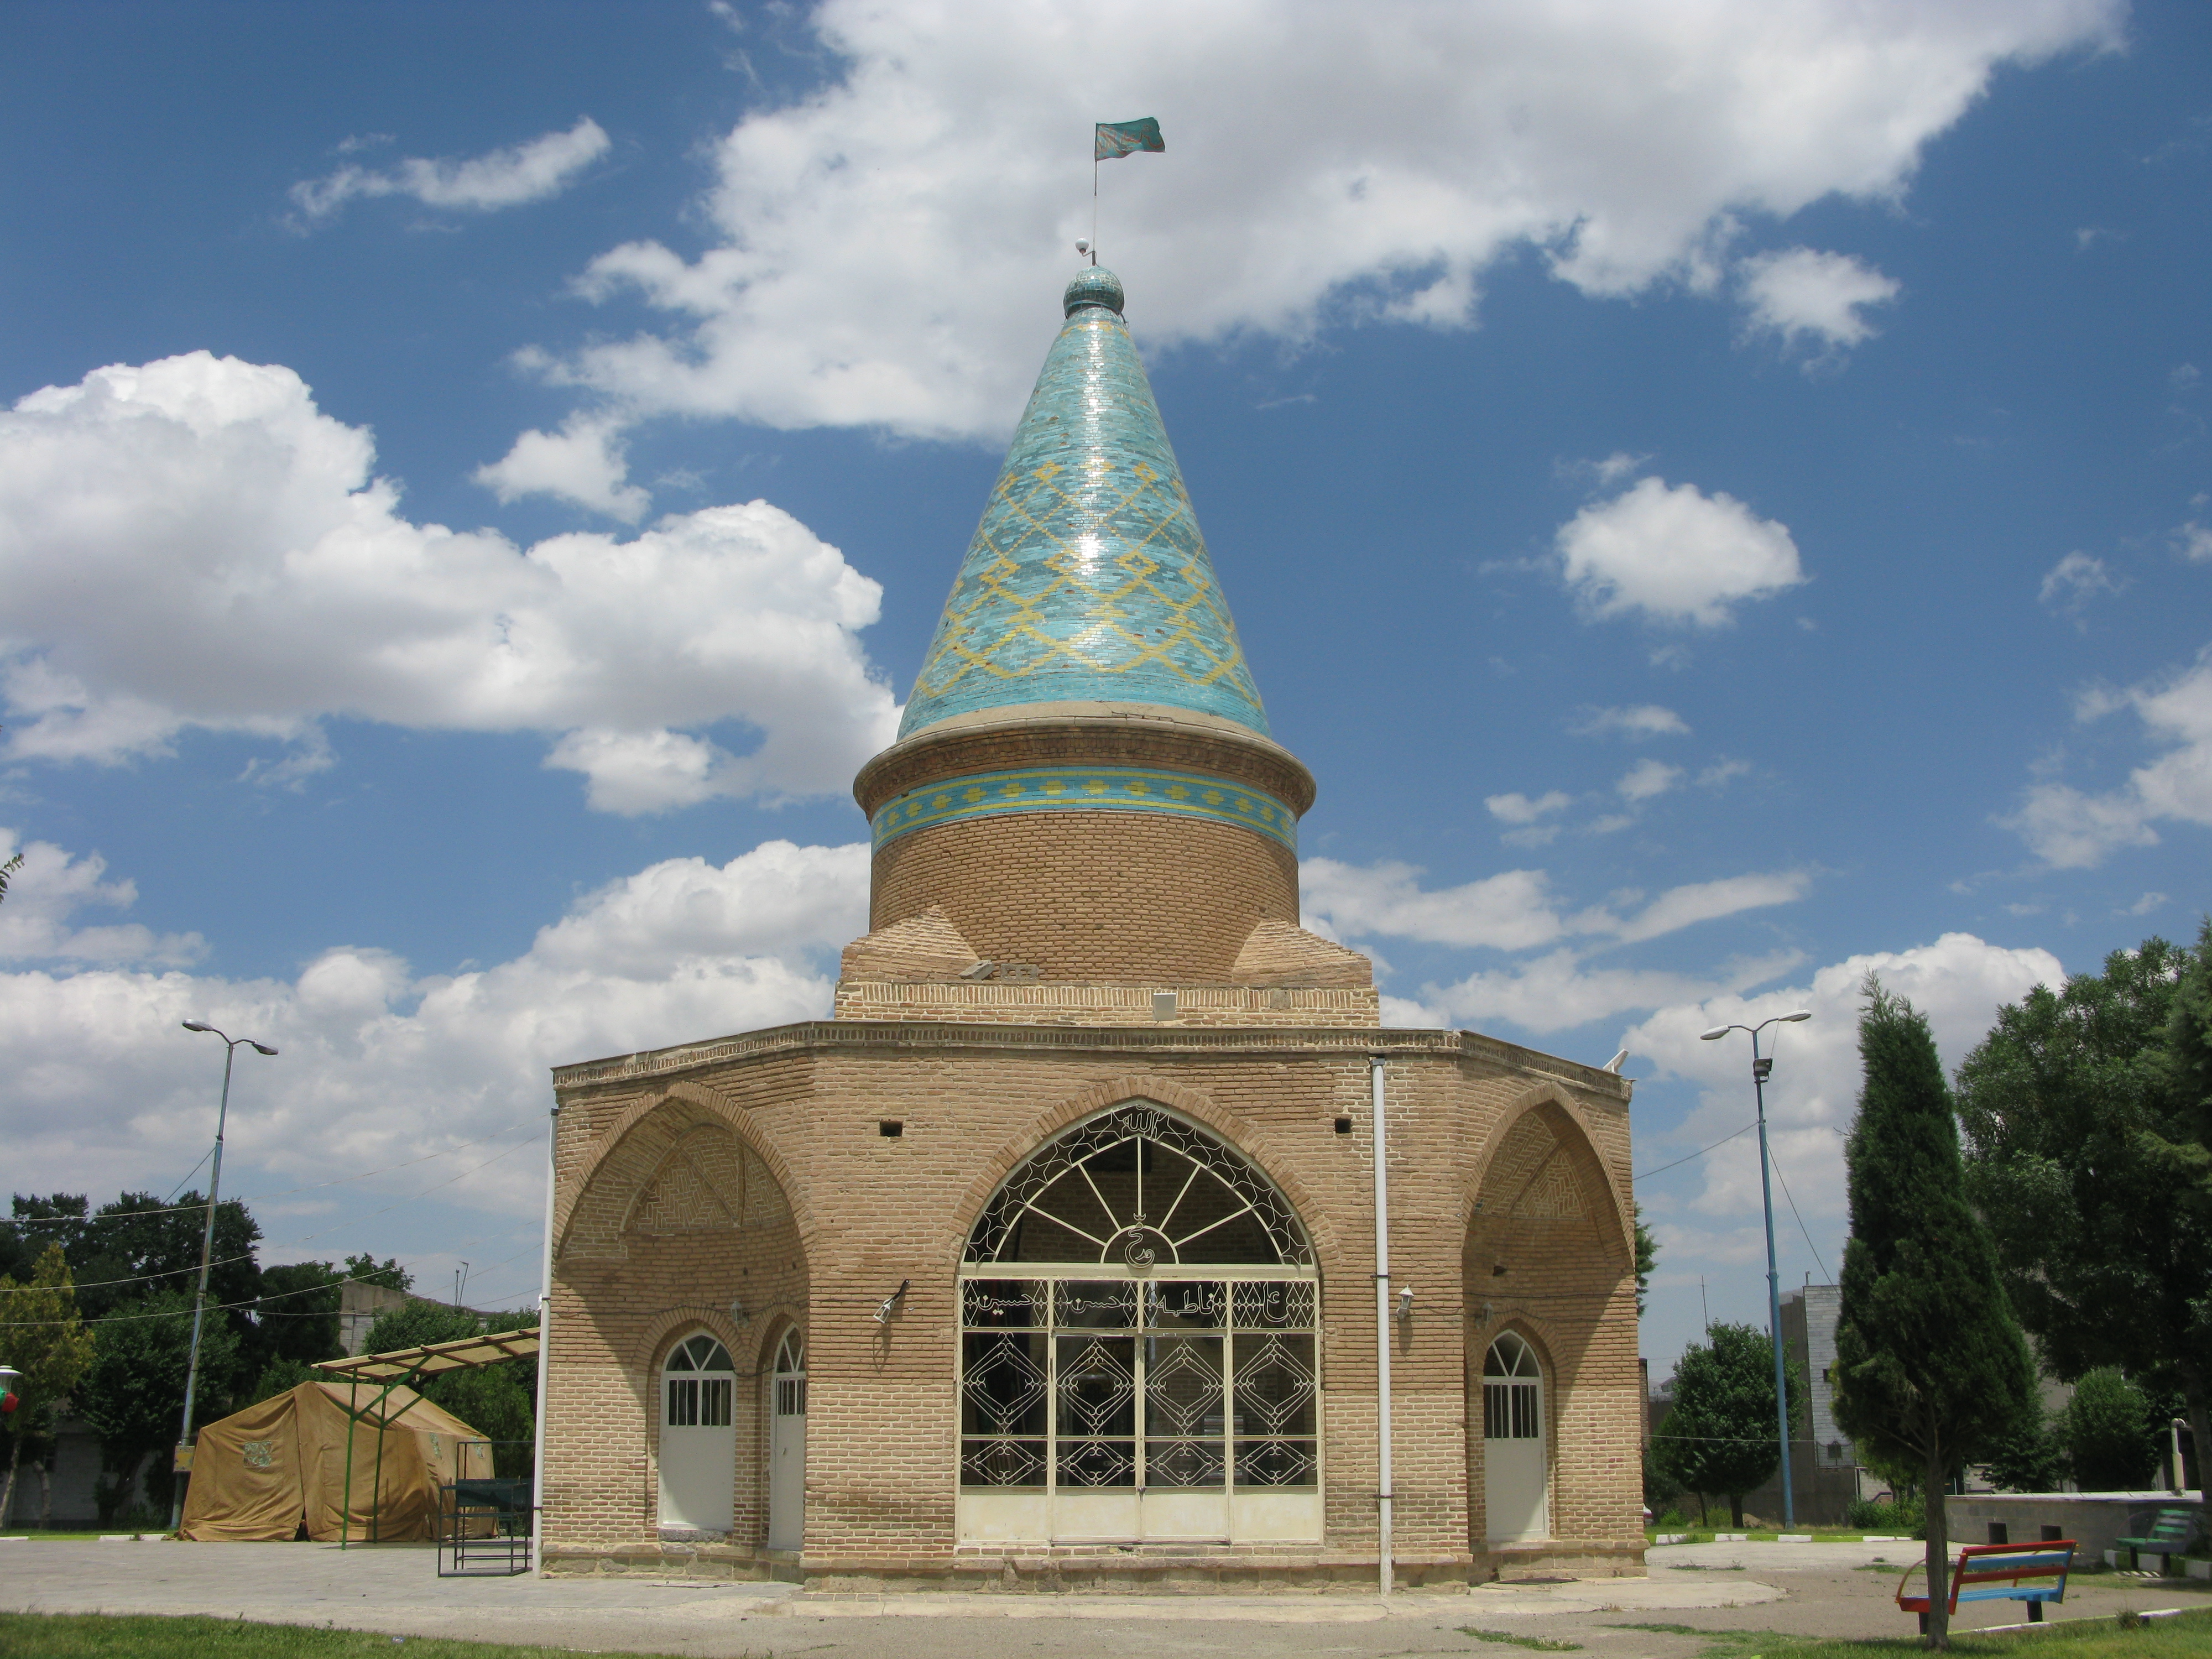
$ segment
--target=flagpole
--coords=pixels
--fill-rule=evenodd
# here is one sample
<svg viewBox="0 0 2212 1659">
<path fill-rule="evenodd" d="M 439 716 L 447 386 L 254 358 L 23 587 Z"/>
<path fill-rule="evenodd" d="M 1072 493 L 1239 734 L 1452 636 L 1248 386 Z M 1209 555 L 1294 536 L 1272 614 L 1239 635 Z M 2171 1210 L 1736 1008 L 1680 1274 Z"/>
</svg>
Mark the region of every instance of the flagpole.
<svg viewBox="0 0 2212 1659">
<path fill-rule="evenodd" d="M 1098 198 L 1099 161 L 1096 154 L 1096 139 L 1094 134 L 1094 215 L 1093 233 L 1091 240 L 1091 263 L 1094 267 L 1098 264 L 1097 246 Z"/>
</svg>

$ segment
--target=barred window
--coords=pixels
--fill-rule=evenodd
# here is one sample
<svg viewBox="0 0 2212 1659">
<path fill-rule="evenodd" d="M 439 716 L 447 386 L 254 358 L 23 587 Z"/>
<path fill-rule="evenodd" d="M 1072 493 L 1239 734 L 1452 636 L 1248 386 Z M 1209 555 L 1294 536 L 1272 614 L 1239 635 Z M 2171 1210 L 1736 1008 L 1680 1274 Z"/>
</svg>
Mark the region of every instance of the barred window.
<svg viewBox="0 0 2212 1659">
<path fill-rule="evenodd" d="M 702 1333 L 686 1340 L 672 1351 L 664 1366 L 666 1427 L 719 1427 L 730 1425 L 732 1420 L 734 1370 L 726 1348 L 712 1336 Z"/>
</svg>

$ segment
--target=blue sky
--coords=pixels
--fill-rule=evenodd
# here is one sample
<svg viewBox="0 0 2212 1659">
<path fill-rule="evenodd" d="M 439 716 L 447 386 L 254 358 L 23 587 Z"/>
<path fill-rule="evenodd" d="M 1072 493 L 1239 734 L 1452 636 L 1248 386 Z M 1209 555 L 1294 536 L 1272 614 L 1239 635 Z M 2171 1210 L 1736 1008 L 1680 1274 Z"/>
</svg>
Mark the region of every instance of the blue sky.
<svg viewBox="0 0 2212 1659">
<path fill-rule="evenodd" d="M 1869 968 L 1928 1007 L 1954 1061 L 2005 1000 L 2153 933 L 2194 933 L 2212 823 L 2212 22 L 2199 7 L 2068 0 L 1876 5 L 1134 7 L 1105 35 L 1079 9 L 1026 5 L 19 5 L 10 12 L 0 210 L 0 833 L 28 855 L 0 918 L 9 1180 L 18 1190 L 174 1188 L 205 1149 L 217 1055 L 175 1022 L 201 1016 L 285 1048 L 240 1074 L 226 1188 L 255 1197 L 276 1260 L 372 1249 L 491 1303 L 532 1291 L 548 1065 L 825 1012 L 836 948 L 865 926 L 864 827 L 844 786 L 895 720 L 1090 231 L 1089 124 L 1157 114 L 1170 149 L 1105 167 L 1100 229 L 1275 730 L 1321 781 L 1303 836 L 1309 923 L 1377 957 L 1394 1024 L 1466 1025 L 1593 1062 L 1629 1048 L 1639 1170 L 1672 1164 L 1750 1121 L 1746 1052 L 1695 1033 L 1804 1004 L 1775 1073 L 1784 1283 L 1836 1265 L 1856 984 Z M 1757 1170 L 1745 1136 L 1639 1186 L 1665 1248 L 1644 1344 L 1662 1374 L 1702 1317 L 1763 1316 Z"/>
</svg>

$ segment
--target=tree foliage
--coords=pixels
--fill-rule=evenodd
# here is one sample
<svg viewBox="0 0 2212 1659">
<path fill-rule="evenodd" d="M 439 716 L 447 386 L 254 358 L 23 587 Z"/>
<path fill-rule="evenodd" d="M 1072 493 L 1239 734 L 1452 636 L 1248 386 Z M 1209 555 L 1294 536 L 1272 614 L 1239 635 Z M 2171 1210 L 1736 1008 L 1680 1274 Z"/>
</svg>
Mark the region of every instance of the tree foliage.
<svg viewBox="0 0 2212 1659">
<path fill-rule="evenodd" d="M 191 1193 L 169 1202 L 147 1193 L 127 1193 L 94 1210 L 84 1194 L 15 1194 L 9 1218 L 0 1221 L 0 1272 L 21 1275 L 56 1251 L 73 1280 L 73 1299 L 88 1330 L 100 1339 L 99 1358 L 77 1389 L 76 1405 L 103 1437 L 103 1458 L 109 1474 L 105 1519 L 128 1501 L 131 1479 L 149 1456 L 172 1443 L 181 1424 L 192 1308 L 208 1217 L 204 1197 Z M 262 1396 L 282 1377 L 303 1378 L 309 1364 L 339 1354 L 342 1274 L 328 1261 L 261 1267 L 257 1259 L 261 1230 L 241 1203 L 226 1200 L 216 1206 L 195 1416 L 196 1426 Z M 149 1495 L 164 1504 L 170 1480 L 169 1460 L 162 1455 L 151 1466 Z M 360 1263 L 381 1276 L 404 1275 L 392 1261 L 379 1266 L 364 1256 Z M 156 1362 L 133 1372 L 137 1359 Z"/>
<path fill-rule="evenodd" d="M 95 1340 L 80 1318 L 67 1261 L 58 1246 L 50 1245 L 40 1255 L 25 1282 L 0 1274 L 0 1356 L 22 1375 L 15 1389 L 19 1407 L 0 1421 L 7 1447 L 4 1486 L 0 1486 L 0 1516 L 9 1513 L 19 1471 L 27 1452 L 35 1466 L 51 1455 L 56 1417 L 92 1363 Z"/>
<path fill-rule="evenodd" d="M 2081 1376 L 2061 1416 L 2059 1437 L 2076 1486 L 2084 1492 L 2138 1490 L 2149 1486 L 2160 1458 L 2160 1437 L 2148 1398 L 2138 1386 L 2115 1368 L 2100 1368 Z"/>
<path fill-rule="evenodd" d="M 191 1346 L 192 1298 L 189 1292 L 170 1290 L 150 1295 L 126 1314 L 111 1317 L 99 1327 L 95 1358 L 76 1395 L 80 1412 L 101 1438 L 103 1464 L 119 1484 L 112 1490 L 126 1499 L 132 1477 L 144 1470 L 149 1496 L 156 1509 L 167 1509 L 171 1485 L 170 1462 L 159 1455 L 175 1443 L 179 1431 Z M 227 1323 L 212 1316 L 204 1322 L 200 1356 L 200 1382 L 194 1411 L 198 1423 L 210 1420 L 231 1410 L 233 1379 L 238 1375 L 238 1340 Z"/>
<path fill-rule="evenodd" d="M 1735 1521 L 1741 1525 L 1743 1497 L 1776 1472 L 1780 1456 L 1773 1352 L 1768 1335 L 1748 1324 L 1721 1324 L 1710 1328 L 1705 1343 L 1687 1346 L 1675 1369 L 1674 1407 L 1659 1430 L 1657 1459 L 1662 1471 L 1681 1486 L 1705 1498 L 1726 1496 Z M 1802 1414 L 1804 1392 L 1801 1378 L 1790 1378 L 1792 1422 Z"/>
<path fill-rule="evenodd" d="M 2065 1444 L 2038 1401 L 2011 1425 L 1995 1436 L 1985 1455 L 1984 1468 L 1993 1486 L 1999 1491 L 2014 1492 L 2051 1492 L 2058 1490 L 2067 1472 Z"/>
<path fill-rule="evenodd" d="M 449 1371 L 426 1380 L 422 1393 L 495 1443 L 495 1464 L 501 1475 L 519 1475 L 529 1472 L 534 1430 L 535 1364 L 514 1359 L 468 1370 Z M 485 1318 L 472 1310 L 417 1299 L 379 1316 L 368 1332 L 363 1352 L 383 1352 L 465 1338 L 485 1332 L 522 1328 L 538 1322 L 534 1310 Z"/>
<path fill-rule="evenodd" d="M 1842 1266 L 1833 1402 L 1838 1424 L 1878 1460 L 1893 1465 L 1917 1464 L 1926 1498 L 1929 1646 L 1948 1648 L 1948 1547 L 1943 1498 L 1948 1479 L 1967 1462 L 1985 1456 L 2034 1403 L 2033 1365 L 1999 1279 L 1997 1249 L 1968 1201 L 1952 1101 L 1926 1018 L 1869 976 L 1859 1035 L 1864 1082 L 1847 1156 L 1850 1231 Z"/>
<path fill-rule="evenodd" d="M 1650 1279 L 1656 1267 L 1658 1247 L 1656 1237 L 1643 1220 L 1640 1204 L 1634 1207 L 1635 1275 L 1637 1289 L 1637 1310 L 1639 1318 L 1644 1314 Z"/>
<path fill-rule="evenodd" d="M 1959 1072 L 1959 1114 L 1968 1140 L 1968 1189 L 1996 1237 L 2007 1287 L 2048 1369 L 2065 1381 L 2113 1366 L 2148 1387 L 2180 1395 L 2198 1445 L 2212 1444 L 2212 1196 L 2208 1196 L 2207 1117 L 2212 1111 L 2212 927 L 2189 951 L 2156 938 L 2107 957 L 2101 973 L 2072 977 L 2058 993 L 2042 986 L 2008 1007 Z"/>
</svg>

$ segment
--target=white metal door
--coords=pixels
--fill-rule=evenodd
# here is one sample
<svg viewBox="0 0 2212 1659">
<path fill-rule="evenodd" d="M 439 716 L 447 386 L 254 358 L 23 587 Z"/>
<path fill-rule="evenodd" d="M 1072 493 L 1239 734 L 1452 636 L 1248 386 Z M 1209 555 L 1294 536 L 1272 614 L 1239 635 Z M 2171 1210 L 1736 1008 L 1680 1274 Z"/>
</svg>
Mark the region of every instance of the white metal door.
<svg viewBox="0 0 2212 1659">
<path fill-rule="evenodd" d="M 733 1369 L 726 1349 L 711 1335 L 701 1333 L 678 1344 L 664 1363 L 660 1392 L 662 1419 L 659 1445 L 659 1524 L 664 1528 L 726 1534 L 732 1526 L 734 1483 Z"/>
<path fill-rule="evenodd" d="M 1540 1540 L 1549 1537 L 1547 1438 L 1541 1371 L 1533 1350 L 1510 1331 L 1490 1346 L 1483 1382 L 1486 1537 L 1492 1544 Z"/>
<path fill-rule="evenodd" d="M 769 1548 L 797 1551 L 803 1547 L 806 1405 L 806 1377 L 803 1345 L 796 1329 L 787 1333 L 779 1346 L 770 1383 L 771 1401 Z"/>
</svg>

